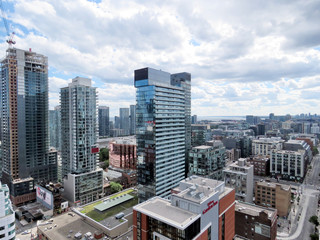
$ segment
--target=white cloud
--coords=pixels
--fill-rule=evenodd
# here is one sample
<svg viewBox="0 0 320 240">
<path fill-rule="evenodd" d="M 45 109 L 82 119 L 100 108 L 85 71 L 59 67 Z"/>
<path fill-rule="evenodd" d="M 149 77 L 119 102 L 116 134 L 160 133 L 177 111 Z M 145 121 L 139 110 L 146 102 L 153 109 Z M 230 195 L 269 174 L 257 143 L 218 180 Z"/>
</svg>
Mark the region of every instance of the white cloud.
<svg viewBox="0 0 320 240">
<path fill-rule="evenodd" d="M 320 46 L 319 14 L 315 11 L 319 8 L 319 3 L 315 1 L 306 2 L 302 0 L 286 1 L 225 1 L 215 2 L 207 0 L 165 1 L 103 0 L 99 3 L 83 0 L 64 1 L 60 0 L 14 0 L 14 12 L 9 14 L 17 33 L 17 47 L 25 49 L 31 48 L 35 51 L 47 55 L 49 59 L 49 65 L 62 74 L 87 76 L 106 84 L 99 87 L 99 105 L 108 105 L 116 115 L 119 107 L 127 107 L 135 102 L 135 90 L 133 86 L 133 70 L 148 66 L 174 73 L 184 71 L 192 73 L 193 114 L 204 115 L 225 115 L 266 114 L 273 112 L 281 114 L 311 111 L 319 111 L 314 105 L 317 100 L 311 88 L 316 87 L 319 82 L 320 51 L 315 48 Z M 50 78 L 50 107 L 58 103 L 58 88 L 65 86 L 71 79 Z M 0 42 L 0 50 L 5 51 L 5 44 Z"/>
</svg>

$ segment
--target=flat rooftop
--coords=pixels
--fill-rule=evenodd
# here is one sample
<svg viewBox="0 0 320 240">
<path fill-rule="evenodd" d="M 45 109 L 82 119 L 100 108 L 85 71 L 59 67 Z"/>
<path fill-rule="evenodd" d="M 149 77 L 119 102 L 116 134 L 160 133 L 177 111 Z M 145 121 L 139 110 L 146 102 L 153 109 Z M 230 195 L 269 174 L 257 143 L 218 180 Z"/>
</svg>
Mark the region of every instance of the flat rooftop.
<svg viewBox="0 0 320 240">
<path fill-rule="evenodd" d="M 171 205 L 170 201 L 163 199 L 159 197 L 155 197 L 134 207 L 133 209 L 151 217 L 160 221 L 168 224 L 182 230 L 186 228 L 201 216 L 199 215 L 182 209 Z"/>
<path fill-rule="evenodd" d="M 126 194 L 110 199 L 104 200 L 103 203 L 99 204 L 94 207 L 94 209 L 101 211 L 101 212 L 111 208 L 129 200 L 130 200 L 134 198 L 133 196 L 128 194 Z"/>
<path fill-rule="evenodd" d="M 257 182 L 257 185 L 262 186 L 263 186 L 271 188 L 276 188 L 277 184 L 278 185 L 283 189 L 288 191 L 290 188 L 290 186 L 288 185 L 281 184 L 277 183 L 262 181 Z"/>
<path fill-rule="evenodd" d="M 70 213 L 74 215 L 70 215 L 66 213 L 54 218 L 52 223 L 48 223 L 47 221 L 43 221 L 39 223 L 38 224 L 38 229 L 42 231 L 48 238 L 53 240 L 57 239 L 62 240 L 74 239 L 74 235 L 76 235 L 79 231 L 83 235 L 88 232 L 91 232 L 93 236 L 95 232 L 96 233 L 101 233 L 100 229 L 95 228 L 87 223 L 87 222 L 83 220 L 83 218 L 78 215 L 74 213 Z M 69 235 L 70 237 L 67 236 Z"/>
<path fill-rule="evenodd" d="M 210 197 L 216 194 L 223 194 L 225 190 L 225 185 L 223 181 L 220 181 L 212 179 L 201 177 L 195 175 L 190 177 L 189 177 L 181 181 L 180 182 L 179 186 L 173 189 L 174 195 L 175 195 L 181 198 L 187 199 L 194 202 L 200 203 L 204 201 Z"/>
<path fill-rule="evenodd" d="M 208 149 L 212 148 L 212 146 L 200 145 L 202 146 L 193 147 L 193 149 L 202 149 L 200 150 Z"/>
<path fill-rule="evenodd" d="M 236 201 L 235 207 L 235 211 L 236 211 L 252 216 L 260 216 L 258 215 L 262 212 L 265 212 L 270 220 L 276 217 L 276 211 L 275 209 L 267 208 L 251 204 L 247 203 L 240 202 Z"/>
</svg>

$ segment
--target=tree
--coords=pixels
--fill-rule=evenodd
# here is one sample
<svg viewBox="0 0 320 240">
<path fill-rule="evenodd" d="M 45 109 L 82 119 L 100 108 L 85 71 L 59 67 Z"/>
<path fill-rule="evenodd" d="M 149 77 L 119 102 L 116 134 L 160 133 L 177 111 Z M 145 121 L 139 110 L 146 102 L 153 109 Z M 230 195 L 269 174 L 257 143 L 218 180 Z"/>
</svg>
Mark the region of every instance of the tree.
<svg viewBox="0 0 320 240">
<path fill-rule="evenodd" d="M 314 215 L 310 217 L 309 222 L 315 224 L 315 226 L 318 226 L 319 224 L 318 217 Z"/>
<path fill-rule="evenodd" d="M 310 217 L 309 222 L 314 224 L 315 226 L 315 232 L 316 230 L 316 229 L 319 224 L 318 217 L 314 215 Z"/>
<path fill-rule="evenodd" d="M 109 160 L 107 160 L 103 162 L 100 162 L 100 167 L 104 170 L 109 167 Z"/>
<path fill-rule="evenodd" d="M 312 150 L 313 156 L 318 155 L 316 154 L 320 154 L 319 153 L 317 146 L 314 146 Z"/>
<path fill-rule="evenodd" d="M 121 191 L 122 189 L 122 185 L 118 183 L 114 182 L 110 182 L 111 193 L 115 193 Z"/>
<path fill-rule="evenodd" d="M 312 233 L 314 234 L 310 234 L 310 236 L 311 240 L 318 240 L 319 239 L 319 235 L 316 233 Z"/>
<path fill-rule="evenodd" d="M 105 162 L 107 159 L 109 162 L 109 149 L 107 148 L 101 148 L 99 154 L 99 161 L 101 162 Z"/>
</svg>

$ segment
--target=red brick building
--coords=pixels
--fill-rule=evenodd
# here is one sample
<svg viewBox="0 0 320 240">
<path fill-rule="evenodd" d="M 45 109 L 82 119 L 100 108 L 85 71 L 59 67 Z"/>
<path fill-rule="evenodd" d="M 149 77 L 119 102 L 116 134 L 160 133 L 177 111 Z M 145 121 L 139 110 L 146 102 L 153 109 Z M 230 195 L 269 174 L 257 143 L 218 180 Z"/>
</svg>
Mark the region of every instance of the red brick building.
<svg viewBox="0 0 320 240">
<path fill-rule="evenodd" d="M 236 202 L 235 207 L 235 231 L 236 235 L 243 237 L 247 239 L 260 240 L 275 240 L 277 233 L 277 210 L 272 208 L 266 208 L 259 206 L 247 203 L 241 202 Z"/>
<path fill-rule="evenodd" d="M 180 186 L 172 190 L 171 201 L 159 197 L 155 197 L 134 207 L 133 214 L 133 236 L 135 240 L 160 239 L 175 239 L 182 240 L 195 239 L 199 240 L 216 239 L 232 240 L 235 234 L 235 190 L 225 187 L 224 182 L 195 176 L 193 176 L 180 182 Z"/>
<path fill-rule="evenodd" d="M 247 160 L 250 164 L 254 166 L 254 175 L 259 176 L 269 176 L 270 174 L 270 159 L 266 157 L 259 155 L 258 156 L 248 157 Z"/>
<path fill-rule="evenodd" d="M 136 170 L 137 163 L 136 152 L 136 141 L 128 138 L 121 138 L 109 143 L 109 165 L 116 168 L 135 170 Z"/>
</svg>

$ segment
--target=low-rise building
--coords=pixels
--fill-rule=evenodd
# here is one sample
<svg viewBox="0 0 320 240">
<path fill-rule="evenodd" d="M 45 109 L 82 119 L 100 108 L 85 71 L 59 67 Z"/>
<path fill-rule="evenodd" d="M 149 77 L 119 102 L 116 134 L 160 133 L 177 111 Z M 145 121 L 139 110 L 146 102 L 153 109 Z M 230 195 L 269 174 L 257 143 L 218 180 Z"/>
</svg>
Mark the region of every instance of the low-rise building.
<svg viewBox="0 0 320 240">
<path fill-rule="evenodd" d="M 255 204 L 266 207 L 276 208 L 279 216 L 287 216 L 288 213 L 290 209 L 291 203 L 291 188 L 290 186 L 281 184 L 262 181 L 258 182 L 256 182 L 255 191 Z"/>
<path fill-rule="evenodd" d="M 222 170 L 225 165 L 225 161 L 226 157 L 225 148 L 221 141 L 216 140 L 207 142 L 207 145 L 203 145 L 192 148 L 189 153 L 189 175 L 200 175 L 209 178 L 221 180 L 222 178 Z"/>
<path fill-rule="evenodd" d="M 266 157 L 262 156 L 251 156 L 253 157 L 248 157 L 247 160 L 250 164 L 254 166 L 254 175 L 259 176 L 269 176 L 270 172 L 270 159 Z"/>
<path fill-rule="evenodd" d="M 227 187 L 234 188 L 235 192 L 236 200 L 238 200 L 251 203 L 253 200 L 253 179 L 254 175 L 253 170 L 253 165 L 251 165 L 243 158 L 241 158 L 237 161 L 229 165 L 223 170 L 224 178 L 225 183 Z"/>
<path fill-rule="evenodd" d="M 137 161 L 136 152 L 136 139 L 134 138 L 130 138 L 122 137 L 124 138 L 119 138 L 109 143 L 109 162 L 110 166 L 117 168 L 124 169 L 136 170 Z"/>
<path fill-rule="evenodd" d="M 233 239 L 234 233 L 234 213 L 235 199 L 234 190 L 225 186 L 224 182 L 195 176 L 192 176 L 182 181 L 179 186 L 172 190 L 171 201 L 159 197 L 155 197 L 134 207 L 133 218 L 133 235 L 134 239 L 201 239 L 224 239 L 229 240 Z"/>
<path fill-rule="evenodd" d="M 272 150 L 282 150 L 283 148 L 283 146 L 284 140 L 278 137 L 272 137 L 270 138 L 262 138 L 256 139 L 252 141 L 252 154 L 255 155 L 270 156 Z"/>
<path fill-rule="evenodd" d="M 313 157 L 312 150 L 311 146 L 305 141 L 303 140 L 299 140 L 295 139 L 297 140 L 290 140 L 284 143 L 284 145 L 283 150 L 296 151 L 301 150 L 305 150 L 305 154 L 307 157 L 307 161 L 311 162 L 311 161 Z"/>
<path fill-rule="evenodd" d="M 306 151 L 304 150 L 293 151 L 283 150 L 279 150 L 277 151 L 272 151 L 272 153 L 270 159 L 271 164 L 270 165 L 270 170 L 271 176 L 288 180 L 293 180 L 302 181 L 304 177 L 306 170 L 307 164 L 307 160 Z"/>
<path fill-rule="evenodd" d="M 236 201 L 235 210 L 235 231 L 236 235 L 244 237 L 247 239 L 260 240 L 275 240 L 277 233 L 277 210 L 272 208 L 267 208 L 251 204 Z"/>
<path fill-rule="evenodd" d="M 69 212 L 71 213 L 66 213 L 56 217 L 51 222 L 45 221 L 39 221 L 37 225 L 37 231 L 39 239 L 54 240 L 83 239 L 102 239 L 105 235 L 101 230 L 97 224 L 97 226 L 86 220 L 82 217 L 75 213 Z"/>
</svg>

